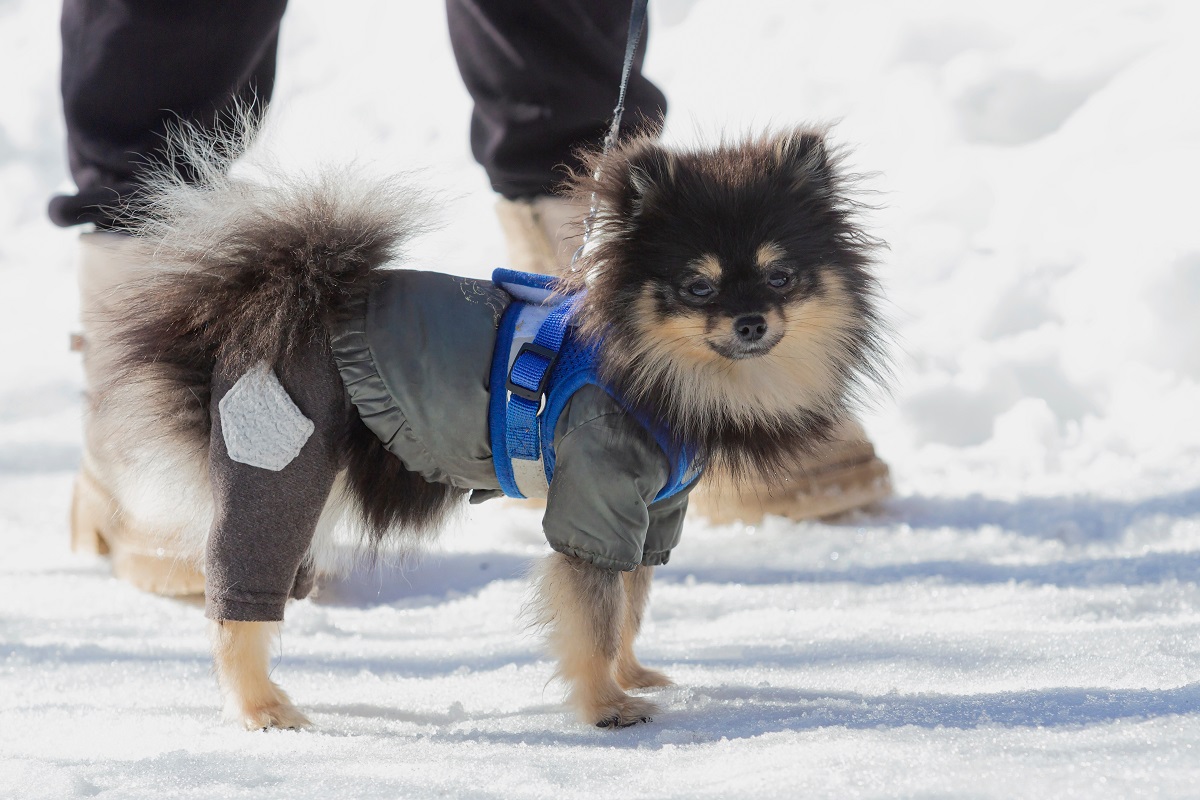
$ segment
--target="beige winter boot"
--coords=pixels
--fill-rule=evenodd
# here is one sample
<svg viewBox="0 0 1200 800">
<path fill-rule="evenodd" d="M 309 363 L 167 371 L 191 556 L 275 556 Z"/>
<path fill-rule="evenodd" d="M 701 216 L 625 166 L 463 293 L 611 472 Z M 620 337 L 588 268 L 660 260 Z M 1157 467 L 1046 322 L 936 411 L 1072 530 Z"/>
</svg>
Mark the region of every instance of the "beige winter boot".
<svg viewBox="0 0 1200 800">
<path fill-rule="evenodd" d="M 766 514 L 775 514 L 799 520 L 834 516 L 882 501 L 892 494 L 889 469 L 878 457 L 858 422 L 848 419 L 836 436 L 818 455 L 800 459 L 791 472 L 775 481 L 737 491 L 726 477 L 710 474 L 692 494 L 691 507 L 717 524 L 737 520 L 751 523 L 759 521 Z M 582 244 L 583 221 L 589 210 L 586 204 L 574 203 L 558 197 L 547 196 L 524 200 L 498 200 L 497 213 L 504 231 L 513 269 L 556 275 L 566 270 L 576 249 Z"/>
<path fill-rule="evenodd" d="M 70 519 L 72 551 L 109 555 L 114 575 L 145 591 L 170 596 L 203 594 L 204 575 L 177 552 L 171 540 L 135 526 L 122 510 L 109 487 L 122 468 L 109 454 L 113 451 L 97 439 L 98 435 L 94 421 L 97 389 L 113 369 L 112 349 L 104 339 L 102 320 L 115 289 L 135 271 L 128 238 L 111 232 L 81 234 L 79 270 L 80 304 L 83 333 L 72 337 L 72 348 L 82 350 L 87 392 L 83 417 L 84 440 L 82 462 L 74 489 Z"/>
<path fill-rule="evenodd" d="M 855 420 L 847 420 L 832 441 L 816 455 L 800 459 L 789 473 L 772 481 L 735 490 L 728 478 L 720 475 L 706 475 L 704 482 L 692 494 L 691 507 L 715 523 L 738 521 L 755 524 L 768 513 L 799 520 L 832 517 L 880 502 L 892 494 L 889 468 L 877 456 L 860 425 Z"/>
<path fill-rule="evenodd" d="M 582 244 L 584 220 L 589 210 L 588 205 L 553 196 L 541 196 L 533 198 L 517 200 L 499 199 L 496 206 L 496 212 L 502 227 L 508 247 L 510 264 L 513 269 L 547 275 L 559 274 L 569 268 L 573 255 Z"/>
</svg>

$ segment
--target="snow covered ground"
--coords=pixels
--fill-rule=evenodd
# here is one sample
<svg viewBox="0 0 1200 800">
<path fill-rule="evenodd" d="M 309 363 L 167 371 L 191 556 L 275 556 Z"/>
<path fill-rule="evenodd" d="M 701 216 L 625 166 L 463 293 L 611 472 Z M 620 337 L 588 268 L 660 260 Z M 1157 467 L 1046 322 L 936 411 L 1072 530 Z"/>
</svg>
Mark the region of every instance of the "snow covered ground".
<svg viewBox="0 0 1200 800">
<path fill-rule="evenodd" d="M 1200 442 L 1200 229 L 1195 189 L 1200 183 L 1200 8 L 1189 0 L 819 1 L 655 0 L 648 70 L 673 101 L 668 136 L 678 142 L 806 120 L 842 120 L 836 131 L 881 193 L 875 228 L 892 244 L 882 269 L 897 337 L 898 387 L 865 421 L 895 476 L 899 496 L 880 511 L 834 525 L 783 522 L 712 527 L 693 519 L 670 566 L 660 570 L 641 654 L 676 680 L 655 723 L 615 733 L 582 727 L 565 712 L 551 666 L 517 621 L 527 563 L 544 552 L 536 512 L 497 504 L 471 509 L 418 568 L 361 574 L 291 609 L 276 675 L 319 725 L 315 732 L 248 734 L 220 723 L 201 613 L 195 606 L 140 594 L 108 577 L 105 562 L 66 551 L 66 507 L 79 450 L 80 364 L 64 347 L 76 313 L 72 234 L 44 221 L 45 197 L 67 185 L 56 91 L 57 7 L 47 0 L 5 0 L 0 14 L 0 343 L 0 797 L 416 797 L 1195 796 L 1200 775 Z M 420 244 L 416 262 L 481 277 L 503 261 L 490 193 L 467 148 L 468 99 L 457 81 L 439 4 L 345 0 L 333 16 L 319 0 L 293 0 L 284 28 L 273 147 L 289 165 L 357 158 L 382 170 L 411 170 L 446 197 L 443 228 Z"/>
</svg>

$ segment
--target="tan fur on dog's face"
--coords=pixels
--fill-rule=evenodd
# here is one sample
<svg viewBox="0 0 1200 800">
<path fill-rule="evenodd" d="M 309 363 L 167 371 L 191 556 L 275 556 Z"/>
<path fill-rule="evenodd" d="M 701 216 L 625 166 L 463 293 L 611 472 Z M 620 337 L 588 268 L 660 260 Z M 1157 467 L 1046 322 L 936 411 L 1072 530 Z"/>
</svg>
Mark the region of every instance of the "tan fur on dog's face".
<svg viewBox="0 0 1200 800">
<path fill-rule="evenodd" d="M 826 410 L 838 402 L 843 386 L 843 372 L 851 355 L 845 344 L 858 317 L 840 278 L 834 274 L 823 275 L 821 290 L 778 308 L 768 308 L 762 313 L 772 345 L 761 354 L 737 359 L 721 354 L 736 337 L 733 327 L 735 316 L 723 312 L 709 313 L 699 309 L 665 310 L 656 302 L 654 289 L 645 286 L 633 310 L 643 346 L 619 358 L 648 385 L 675 387 L 682 408 L 691 408 L 698 421 L 722 416 L 754 424 L 767 424 L 778 415 L 791 413 L 797 406 Z"/>
</svg>

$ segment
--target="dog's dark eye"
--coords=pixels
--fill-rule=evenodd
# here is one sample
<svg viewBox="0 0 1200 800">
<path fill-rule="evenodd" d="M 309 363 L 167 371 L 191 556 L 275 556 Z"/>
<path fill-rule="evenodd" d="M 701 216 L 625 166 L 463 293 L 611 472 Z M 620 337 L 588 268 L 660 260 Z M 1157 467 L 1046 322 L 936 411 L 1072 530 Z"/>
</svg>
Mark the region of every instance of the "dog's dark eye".
<svg viewBox="0 0 1200 800">
<path fill-rule="evenodd" d="M 714 294 L 716 290 L 709 281 L 701 279 L 688 284 L 684 288 L 686 292 L 697 298 L 706 298 Z"/>
<path fill-rule="evenodd" d="M 788 271 L 776 269 L 770 272 L 767 278 L 767 282 L 774 288 L 783 288 L 791 282 L 793 276 Z"/>
</svg>

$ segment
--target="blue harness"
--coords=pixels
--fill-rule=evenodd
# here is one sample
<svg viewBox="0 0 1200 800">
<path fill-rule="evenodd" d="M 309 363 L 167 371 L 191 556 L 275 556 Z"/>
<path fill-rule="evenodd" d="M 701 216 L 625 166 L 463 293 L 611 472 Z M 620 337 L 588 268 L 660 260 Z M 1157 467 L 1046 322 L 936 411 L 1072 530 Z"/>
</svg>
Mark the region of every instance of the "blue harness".
<svg viewBox="0 0 1200 800">
<path fill-rule="evenodd" d="M 574 334 L 571 318 L 574 306 L 581 295 L 553 295 L 556 283 L 552 277 L 503 269 L 494 270 L 491 281 L 514 297 L 499 323 L 490 376 L 489 424 L 493 458 L 499 484 L 507 497 L 544 497 L 553 475 L 555 462 L 553 440 L 558 418 L 572 395 L 588 383 L 601 388 L 628 411 L 628 405 L 599 378 L 597 370 L 598 353 L 595 345 L 582 343 Z M 659 443 L 671 466 L 667 484 L 654 499 L 665 499 L 689 487 L 699 475 L 693 452 L 671 437 L 669 432 L 636 414 L 632 414 Z"/>
</svg>

